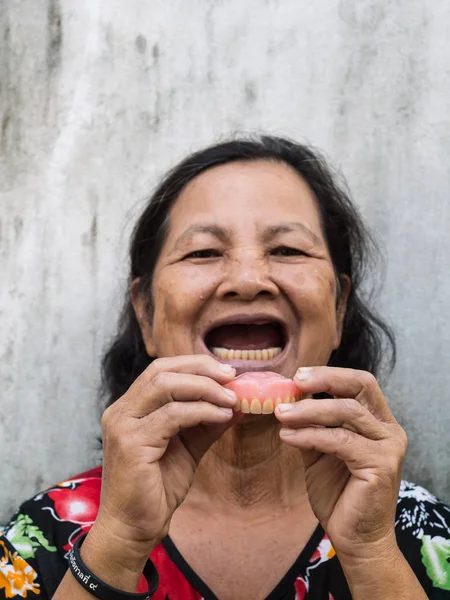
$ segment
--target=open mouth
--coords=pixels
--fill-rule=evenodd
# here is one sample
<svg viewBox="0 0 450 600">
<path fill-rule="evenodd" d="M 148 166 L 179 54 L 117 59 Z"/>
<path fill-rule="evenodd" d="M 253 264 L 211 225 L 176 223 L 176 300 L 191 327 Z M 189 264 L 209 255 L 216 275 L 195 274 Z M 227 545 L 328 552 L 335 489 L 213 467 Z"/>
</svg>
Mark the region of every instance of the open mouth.
<svg viewBox="0 0 450 600">
<path fill-rule="evenodd" d="M 263 361 L 273 359 L 281 353 L 286 345 L 286 333 L 281 323 L 277 321 L 263 321 L 265 322 L 241 323 L 230 323 L 213 328 L 206 336 L 205 341 L 208 348 L 214 355 L 223 360 L 249 360 Z"/>
</svg>

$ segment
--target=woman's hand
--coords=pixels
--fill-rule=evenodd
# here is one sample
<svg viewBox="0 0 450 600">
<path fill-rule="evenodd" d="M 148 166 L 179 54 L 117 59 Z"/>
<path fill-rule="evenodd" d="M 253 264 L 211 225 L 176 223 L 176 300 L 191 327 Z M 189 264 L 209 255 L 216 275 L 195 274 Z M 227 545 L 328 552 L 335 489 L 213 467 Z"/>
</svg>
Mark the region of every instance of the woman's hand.
<svg viewBox="0 0 450 600">
<path fill-rule="evenodd" d="M 383 553 L 387 547 L 396 548 L 394 521 L 403 461 L 407 445 L 405 433 L 392 414 L 375 378 L 368 372 L 339 368 L 316 367 L 299 369 L 294 381 L 305 396 L 323 392 L 333 395 L 334 399 L 303 399 L 283 412 L 283 406 L 277 408 L 276 415 L 282 425 L 280 436 L 283 441 L 301 451 L 305 469 L 306 485 L 312 509 L 330 538 L 339 557 L 343 560 L 370 555 L 376 548 Z"/>
<path fill-rule="evenodd" d="M 125 560 L 128 552 L 141 554 L 144 562 L 150 550 L 167 534 L 172 514 L 183 501 L 191 486 L 196 468 L 203 455 L 230 425 L 236 400 L 234 394 L 222 386 L 234 378 L 235 370 L 207 356 L 197 355 L 157 359 L 146 369 L 125 394 L 105 411 L 102 421 L 103 441 L 103 480 L 99 513 L 90 540 L 102 537 L 115 538 Z M 130 556 L 130 569 L 134 569 L 133 556 Z"/>
</svg>

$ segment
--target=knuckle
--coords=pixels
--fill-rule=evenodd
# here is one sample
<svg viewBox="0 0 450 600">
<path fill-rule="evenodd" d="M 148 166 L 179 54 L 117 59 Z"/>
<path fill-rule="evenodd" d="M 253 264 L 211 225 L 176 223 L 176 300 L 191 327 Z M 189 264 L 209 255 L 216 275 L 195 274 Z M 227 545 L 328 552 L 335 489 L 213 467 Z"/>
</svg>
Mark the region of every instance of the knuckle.
<svg viewBox="0 0 450 600">
<path fill-rule="evenodd" d="M 201 384 L 203 389 L 204 387 L 204 391 L 211 395 L 217 394 L 217 392 L 223 392 L 223 388 L 222 387 L 218 382 L 214 380 L 209 377 L 204 376 L 202 377 L 201 378 Z"/>
<path fill-rule="evenodd" d="M 390 455 L 386 460 L 385 464 L 385 468 L 386 472 L 390 474 L 391 476 L 396 477 L 400 467 L 401 463 L 401 462 L 396 455 Z"/>
<path fill-rule="evenodd" d="M 165 390 L 170 384 L 172 380 L 172 374 L 168 372 L 164 371 L 158 371 L 152 379 L 151 382 L 151 386 L 159 390 Z"/>
<path fill-rule="evenodd" d="M 165 422 L 173 422 L 179 419 L 180 415 L 184 409 L 184 403 L 176 403 L 172 401 L 166 404 L 157 411 L 154 415 L 161 419 Z"/>
<path fill-rule="evenodd" d="M 103 431 L 108 431 L 112 426 L 115 420 L 114 410 L 113 409 L 114 405 L 109 407 L 103 412 L 103 414 L 101 418 L 101 426 Z"/>
<path fill-rule="evenodd" d="M 210 366 L 216 367 L 219 361 L 215 358 L 212 356 L 205 354 L 201 354 L 203 355 L 200 355 L 201 360 L 206 362 L 206 363 L 212 365 Z"/>
<path fill-rule="evenodd" d="M 166 404 L 160 409 L 163 415 L 167 417 L 172 418 L 177 411 L 177 408 L 174 402 L 169 402 Z"/>
<path fill-rule="evenodd" d="M 102 431 L 103 447 L 112 446 L 116 448 L 123 445 L 124 441 L 128 436 L 123 434 L 123 426 L 121 426 L 121 420 L 117 417 L 116 413 L 112 411 L 108 414 L 108 408 L 102 416 Z"/>
<path fill-rule="evenodd" d="M 356 418 L 362 418 L 365 414 L 365 410 L 361 403 L 354 399 L 350 398 L 346 398 L 342 400 L 345 411 L 349 413 L 351 417 Z"/>
<path fill-rule="evenodd" d="M 371 373 L 367 371 L 361 371 L 360 376 L 363 386 L 368 389 L 371 390 L 378 388 L 378 382 L 375 376 Z"/>
<path fill-rule="evenodd" d="M 408 439 L 407 435 L 405 431 L 402 427 L 399 427 L 399 431 L 397 436 L 400 448 L 403 456 L 405 455 L 408 447 Z"/>
<path fill-rule="evenodd" d="M 146 372 L 149 376 L 153 378 L 160 372 L 165 370 L 165 359 L 161 358 L 155 358 L 151 363 L 147 369 Z"/>
<path fill-rule="evenodd" d="M 342 428 L 334 428 L 330 431 L 332 431 L 334 436 L 339 443 L 343 445 L 346 445 L 352 442 L 353 438 L 350 431 L 348 429 Z"/>
</svg>

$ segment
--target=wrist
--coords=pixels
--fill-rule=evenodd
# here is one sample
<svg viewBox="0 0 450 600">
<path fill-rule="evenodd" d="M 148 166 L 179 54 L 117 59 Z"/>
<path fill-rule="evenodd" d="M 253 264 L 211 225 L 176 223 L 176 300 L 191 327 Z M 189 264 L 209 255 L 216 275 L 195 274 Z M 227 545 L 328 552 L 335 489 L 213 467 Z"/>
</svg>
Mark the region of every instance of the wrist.
<svg viewBox="0 0 450 600">
<path fill-rule="evenodd" d="M 359 570 L 359 568 L 364 569 L 367 563 L 378 563 L 382 564 L 387 563 L 395 558 L 402 557 L 401 551 L 398 546 L 395 531 L 392 531 L 382 538 L 375 541 L 367 541 L 353 542 L 351 546 L 347 547 L 345 550 L 334 546 L 337 555 L 342 566 L 351 569 Z"/>
<path fill-rule="evenodd" d="M 106 525 L 96 521 L 84 540 L 80 550 L 81 558 L 90 571 L 107 584 L 115 588 L 128 592 L 134 593 L 141 577 L 151 551 L 155 545 L 136 543 L 111 530 Z"/>
<path fill-rule="evenodd" d="M 391 540 L 361 549 L 360 555 L 344 556 L 337 554 L 343 569 L 353 600 L 365 600 L 369 598 L 373 600 L 408 600 L 412 597 L 416 600 L 426 600 L 427 596 L 397 544 Z"/>
</svg>

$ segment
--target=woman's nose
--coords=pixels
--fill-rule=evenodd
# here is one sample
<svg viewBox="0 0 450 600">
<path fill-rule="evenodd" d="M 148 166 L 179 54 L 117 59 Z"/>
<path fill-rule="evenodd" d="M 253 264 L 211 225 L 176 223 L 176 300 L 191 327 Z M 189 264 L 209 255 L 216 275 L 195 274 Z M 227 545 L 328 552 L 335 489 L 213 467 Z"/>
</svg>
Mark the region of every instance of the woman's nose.
<svg viewBox="0 0 450 600">
<path fill-rule="evenodd" d="M 230 260 L 223 279 L 217 290 L 218 295 L 223 298 L 230 297 L 239 298 L 243 300 L 250 301 L 261 295 L 271 297 L 276 297 L 279 293 L 278 287 L 270 277 L 269 268 L 264 258 L 247 256 L 241 256 L 241 257 Z"/>
</svg>

